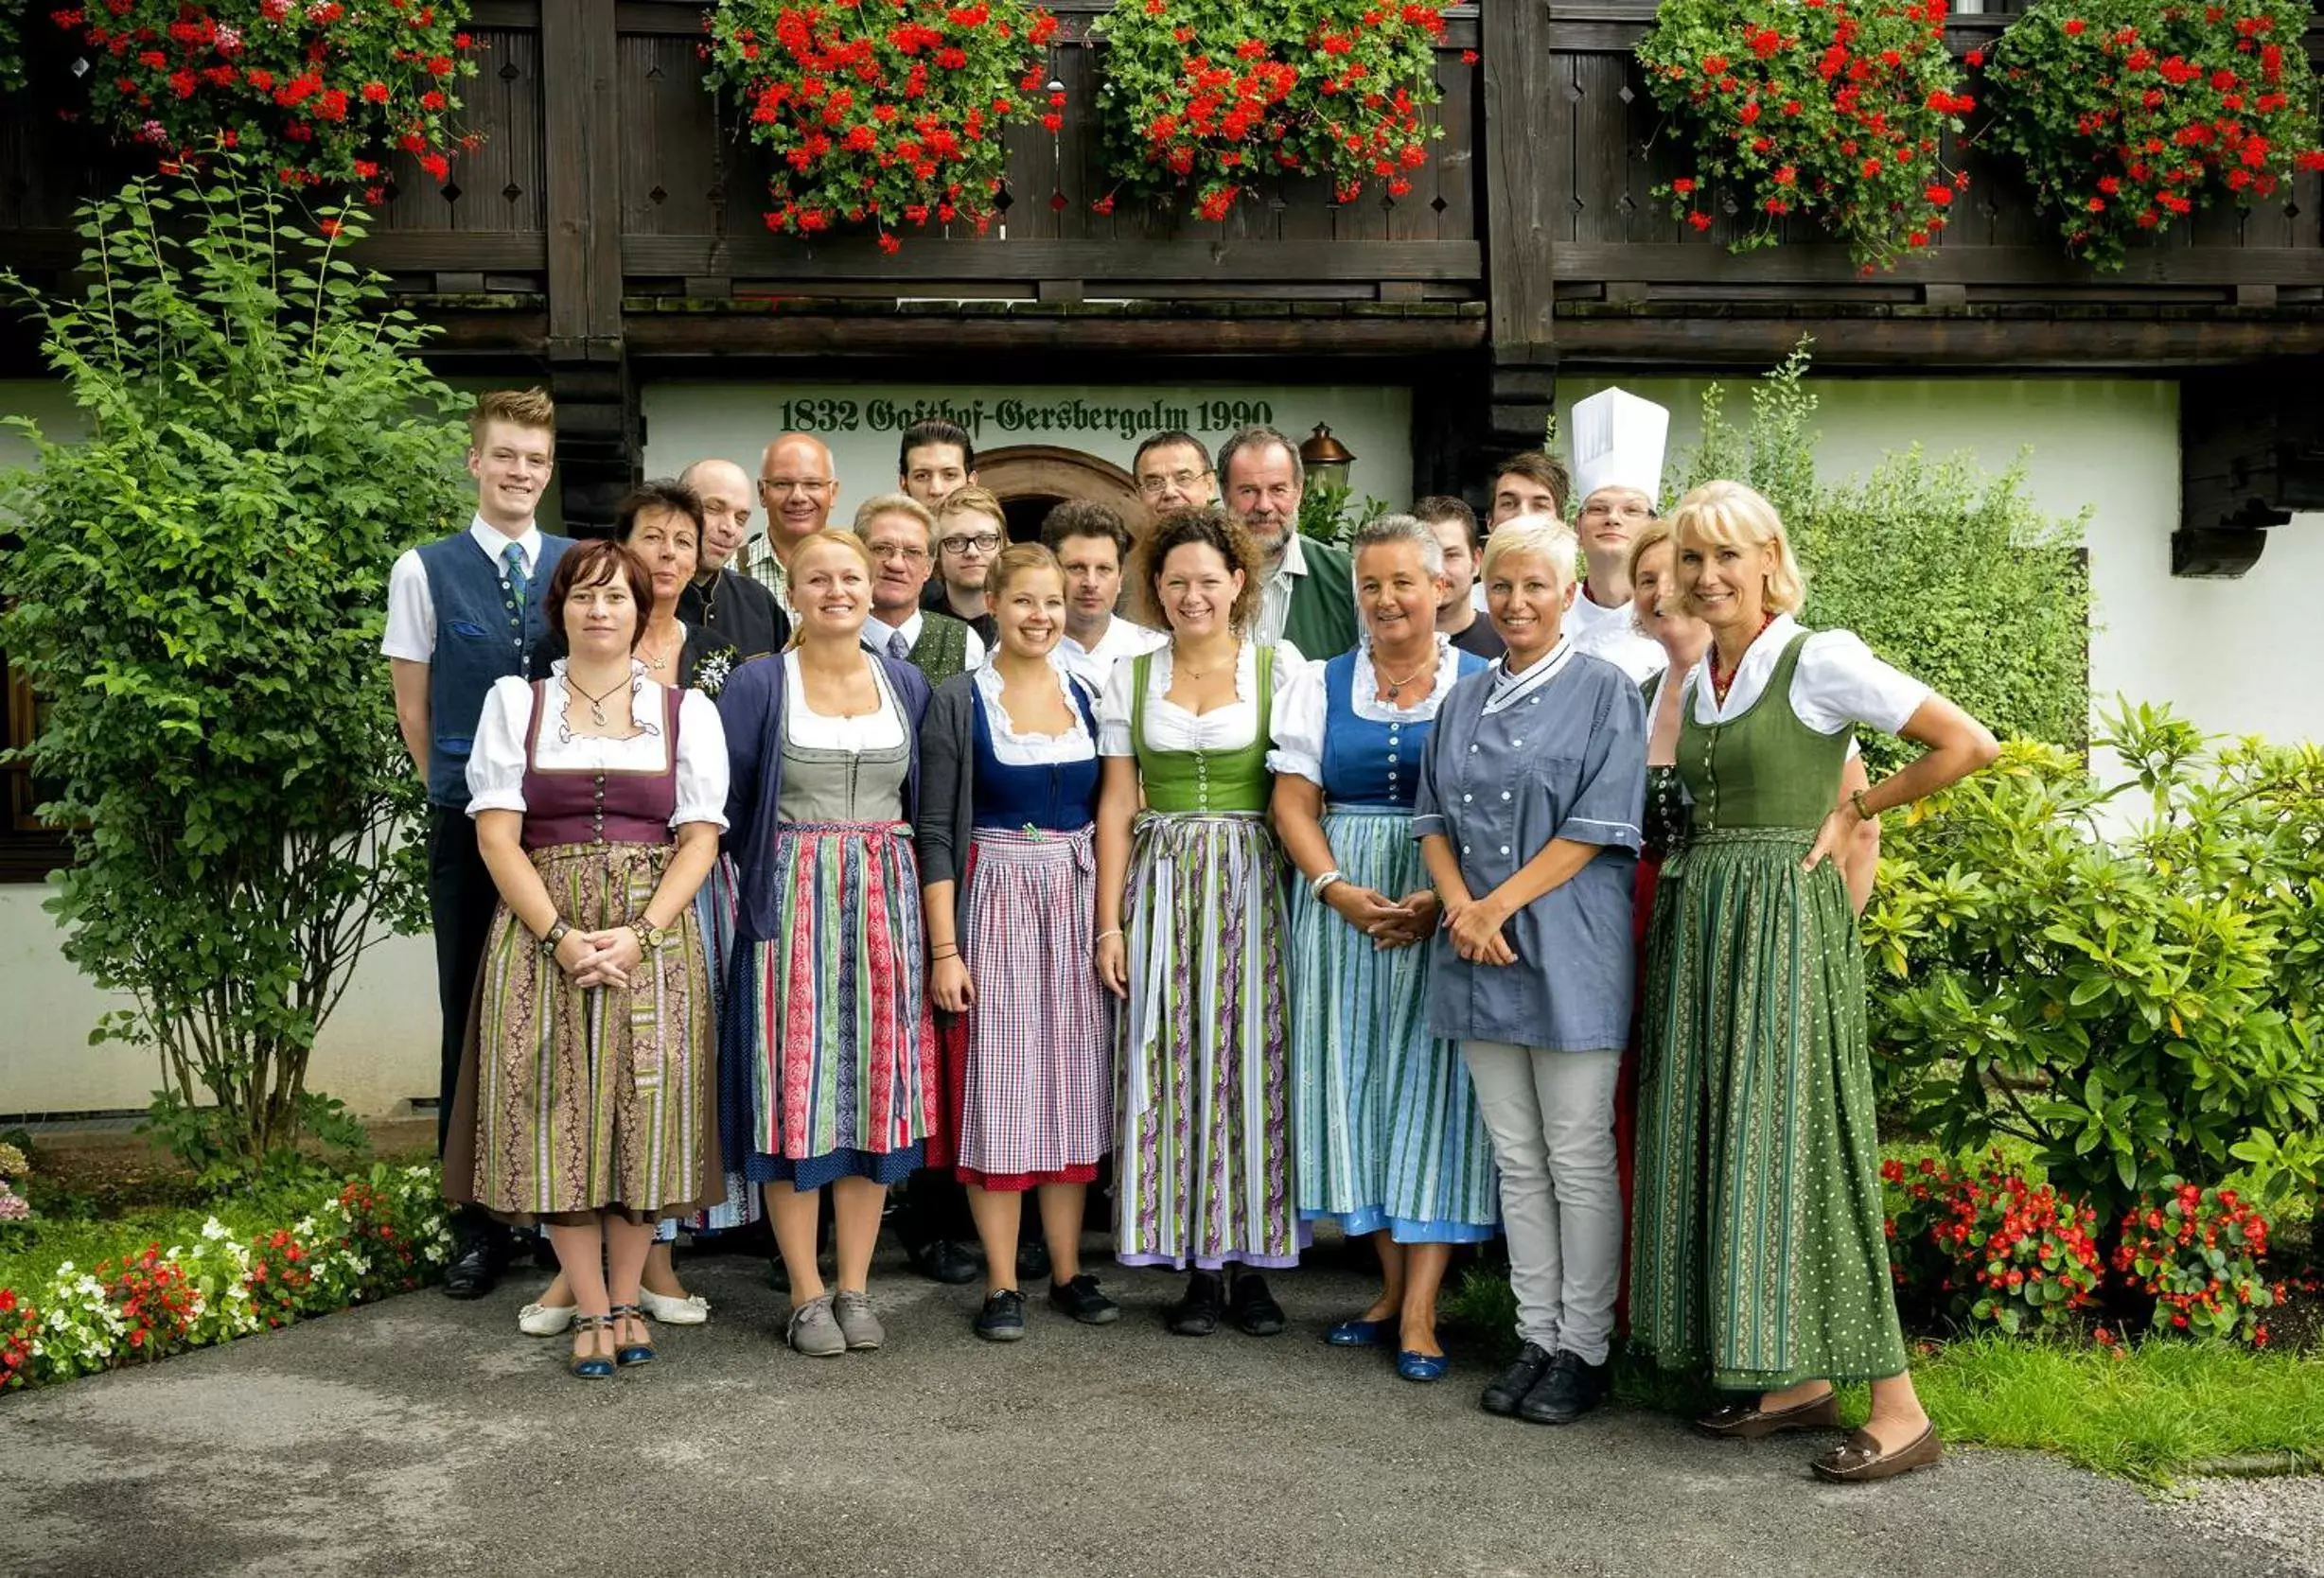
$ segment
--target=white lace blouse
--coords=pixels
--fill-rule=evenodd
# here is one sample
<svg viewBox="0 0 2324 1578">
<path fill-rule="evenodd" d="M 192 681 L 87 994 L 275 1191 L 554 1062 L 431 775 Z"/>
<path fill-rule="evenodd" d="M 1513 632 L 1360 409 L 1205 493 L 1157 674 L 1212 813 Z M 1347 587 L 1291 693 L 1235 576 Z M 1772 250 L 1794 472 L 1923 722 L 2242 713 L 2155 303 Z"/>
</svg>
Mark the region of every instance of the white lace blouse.
<svg viewBox="0 0 2324 1578">
<path fill-rule="evenodd" d="M 1272 723 L 1273 747 L 1266 762 L 1271 773 L 1298 776 L 1321 786 L 1323 780 L 1322 761 L 1328 719 L 1325 660 L 1303 664 L 1278 696 Z M 1408 708 L 1383 702 L 1374 694 L 1379 681 L 1368 643 L 1357 649 L 1350 700 L 1355 715 L 1369 722 L 1412 724 L 1432 720 L 1458 676 L 1462 653 L 1441 633 L 1435 637 L 1436 654 L 1433 688 Z"/>
<path fill-rule="evenodd" d="M 1150 654 L 1148 688 L 1144 707 L 1147 745 L 1154 751 L 1227 753 L 1248 747 L 1259 735 L 1257 645 L 1247 639 L 1240 643 L 1235 665 L 1235 702 L 1199 715 L 1164 698 L 1171 684 L 1173 649 L 1167 643 Z M 1136 661 L 1126 658 L 1116 662 L 1099 705 L 1099 755 L 1120 757 L 1136 755 L 1131 730 Z M 1287 641 L 1275 645 L 1272 705 L 1279 709 L 1286 687 L 1305 664 L 1295 647 Z"/>
</svg>

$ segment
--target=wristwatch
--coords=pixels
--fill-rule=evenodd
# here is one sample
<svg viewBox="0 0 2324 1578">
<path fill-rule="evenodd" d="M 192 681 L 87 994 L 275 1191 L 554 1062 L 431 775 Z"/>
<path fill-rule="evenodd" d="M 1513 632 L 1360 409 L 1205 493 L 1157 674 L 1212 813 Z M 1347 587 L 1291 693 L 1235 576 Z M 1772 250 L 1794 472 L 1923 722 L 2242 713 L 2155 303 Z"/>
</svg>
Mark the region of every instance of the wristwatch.
<svg viewBox="0 0 2324 1578">
<path fill-rule="evenodd" d="M 571 926 L 560 918 L 553 920 L 551 927 L 538 940 L 539 951 L 545 956 L 553 956 L 563 938 L 572 931 Z"/>
<path fill-rule="evenodd" d="M 642 915 L 628 923 L 646 952 L 659 952 L 669 938 L 671 928 L 655 926 Z"/>
</svg>

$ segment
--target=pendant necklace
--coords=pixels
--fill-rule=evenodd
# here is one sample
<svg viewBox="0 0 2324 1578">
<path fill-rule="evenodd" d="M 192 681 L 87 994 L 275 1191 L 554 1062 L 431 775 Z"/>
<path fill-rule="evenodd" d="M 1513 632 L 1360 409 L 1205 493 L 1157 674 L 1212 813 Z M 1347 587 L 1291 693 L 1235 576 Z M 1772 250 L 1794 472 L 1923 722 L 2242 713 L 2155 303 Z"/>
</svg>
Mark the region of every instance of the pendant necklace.
<svg viewBox="0 0 2324 1578">
<path fill-rule="evenodd" d="M 1386 697 L 1392 704 L 1397 702 L 1403 687 L 1408 684 L 1421 673 L 1434 667 L 1433 658 L 1400 678 L 1388 675 L 1376 664 L 1376 670 L 1386 682 Z"/>
<path fill-rule="evenodd" d="M 568 685 L 572 691 L 589 703 L 593 723 L 600 728 L 607 727 L 607 720 L 603 704 L 613 695 L 623 689 L 627 680 L 620 681 L 602 694 L 594 695 L 580 687 L 572 681 L 569 672 L 566 677 Z"/>
</svg>

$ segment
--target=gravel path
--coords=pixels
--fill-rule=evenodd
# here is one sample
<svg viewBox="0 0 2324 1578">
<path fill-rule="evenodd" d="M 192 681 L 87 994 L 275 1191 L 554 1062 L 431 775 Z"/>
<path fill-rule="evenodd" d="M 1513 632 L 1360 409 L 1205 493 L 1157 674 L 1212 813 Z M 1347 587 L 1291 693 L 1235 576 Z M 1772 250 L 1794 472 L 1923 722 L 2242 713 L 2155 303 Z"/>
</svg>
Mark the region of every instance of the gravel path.
<svg viewBox="0 0 2324 1578">
<path fill-rule="evenodd" d="M 2181 1520 L 2196 1531 L 2241 1544 L 2251 1563 L 2236 1569 L 2254 1578 L 2324 1578 L 2324 1478 L 2311 1476 L 2255 1479 L 2201 1479 L 2185 1482 L 2186 1499 L 2174 1503 Z"/>
</svg>

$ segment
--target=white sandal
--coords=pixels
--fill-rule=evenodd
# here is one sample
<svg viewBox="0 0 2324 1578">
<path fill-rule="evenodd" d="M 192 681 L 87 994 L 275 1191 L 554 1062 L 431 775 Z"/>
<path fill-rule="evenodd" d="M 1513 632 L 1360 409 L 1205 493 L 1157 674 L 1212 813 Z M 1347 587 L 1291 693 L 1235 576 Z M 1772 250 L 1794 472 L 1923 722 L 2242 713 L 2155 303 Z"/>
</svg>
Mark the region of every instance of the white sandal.
<svg viewBox="0 0 2324 1578">
<path fill-rule="evenodd" d="M 675 1325 L 699 1325 L 706 1323 L 710 1306 L 707 1300 L 699 1294 L 678 1298 L 661 1295 L 642 1287 L 639 1301 L 648 1315 L 660 1324 Z"/>
<path fill-rule="evenodd" d="M 518 1324 L 521 1332 L 529 1336 L 549 1337 L 562 1334 L 570 1328 L 577 1311 L 577 1306 L 548 1306 L 536 1303 L 524 1306 L 519 1312 Z"/>
</svg>

